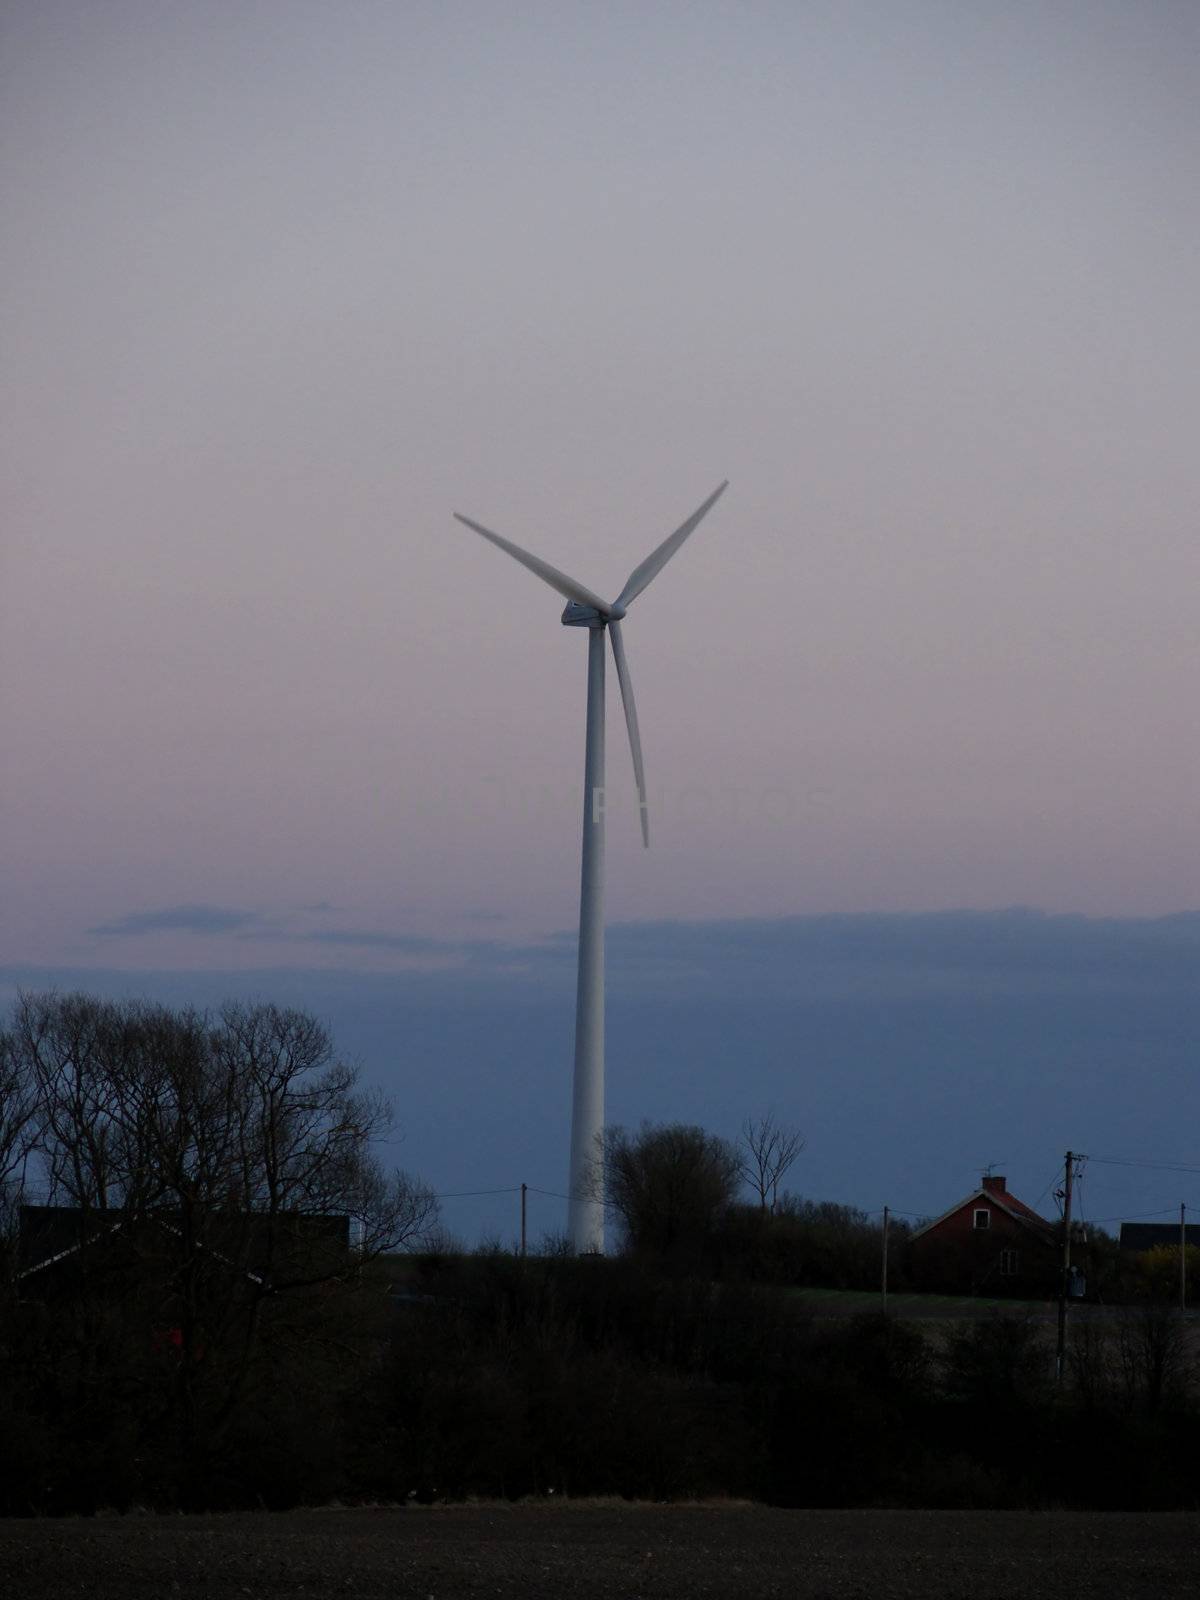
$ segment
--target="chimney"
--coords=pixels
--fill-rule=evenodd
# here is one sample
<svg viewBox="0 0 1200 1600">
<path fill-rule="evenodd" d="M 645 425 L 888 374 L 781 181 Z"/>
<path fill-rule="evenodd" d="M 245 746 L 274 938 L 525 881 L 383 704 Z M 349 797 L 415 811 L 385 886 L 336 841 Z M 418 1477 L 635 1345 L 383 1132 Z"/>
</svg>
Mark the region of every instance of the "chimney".
<svg viewBox="0 0 1200 1600">
<path fill-rule="evenodd" d="M 1006 1191 L 1006 1178 L 1002 1176 L 984 1175 L 982 1179 L 982 1188 L 986 1191 L 1003 1195 Z"/>
</svg>

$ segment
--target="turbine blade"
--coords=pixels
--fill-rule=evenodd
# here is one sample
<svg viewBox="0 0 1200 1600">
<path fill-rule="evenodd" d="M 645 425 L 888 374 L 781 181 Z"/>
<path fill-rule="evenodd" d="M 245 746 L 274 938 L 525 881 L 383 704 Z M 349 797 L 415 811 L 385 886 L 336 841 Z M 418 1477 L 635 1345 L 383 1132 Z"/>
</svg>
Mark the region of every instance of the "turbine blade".
<svg viewBox="0 0 1200 1600">
<path fill-rule="evenodd" d="M 639 799 L 639 810 L 644 847 L 649 847 L 648 815 L 643 760 L 636 708 L 619 621 L 611 621 L 608 626 L 629 736 L 635 781 Z"/>
<path fill-rule="evenodd" d="M 682 545 L 695 528 L 728 487 L 726 479 L 683 524 L 647 557 L 631 574 L 616 603 L 619 607 L 627 605 L 642 592 Z"/>
<path fill-rule="evenodd" d="M 611 603 L 604 600 L 575 580 L 514 543 L 455 511 L 453 517 L 506 552 L 566 598 L 595 609 L 605 616 L 609 614 Z"/>
</svg>

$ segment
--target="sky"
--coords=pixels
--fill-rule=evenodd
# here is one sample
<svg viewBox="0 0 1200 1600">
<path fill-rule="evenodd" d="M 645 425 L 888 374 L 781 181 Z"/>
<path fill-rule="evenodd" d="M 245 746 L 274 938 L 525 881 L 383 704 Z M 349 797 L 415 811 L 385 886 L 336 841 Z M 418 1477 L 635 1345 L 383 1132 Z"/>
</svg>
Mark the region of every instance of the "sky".
<svg viewBox="0 0 1200 1600">
<path fill-rule="evenodd" d="M 1049 971 L 1073 971 L 1080 917 L 1160 952 L 1173 1035 L 1141 991 L 1073 996 L 1049 1031 L 1133 1041 L 1151 1151 L 1170 1141 L 1196 974 L 1187 914 L 1199 907 L 1197 718 L 1200 276 L 1200 16 L 1191 3 L 838 3 L 543 4 L 44 0 L 0 5 L 0 465 L 5 506 L 0 563 L 0 984 L 63 982 L 130 992 L 308 994 L 401 1099 L 412 1092 L 389 1028 L 413 1027 L 436 1058 L 446 1100 L 422 1092 L 407 1151 L 436 1150 L 439 1185 L 485 1167 L 517 1172 L 536 1128 L 547 1189 L 562 1183 L 568 1094 L 570 988 L 555 987 L 576 918 L 586 650 L 554 593 L 450 518 L 461 510 L 607 593 L 725 477 L 731 488 L 624 624 L 646 755 L 653 848 L 644 853 L 617 711 L 609 721 L 610 1033 L 639 1011 L 670 1096 L 655 1090 L 636 1028 L 610 1063 L 610 1102 L 622 1115 L 739 1121 L 718 1044 L 757 1097 L 808 1123 L 825 1092 L 788 1051 L 814 1005 L 846 1117 L 820 1116 L 830 1160 L 810 1181 L 852 1199 L 855 1097 L 892 1051 L 923 1127 L 942 1080 L 923 1047 L 901 1060 L 891 1007 L 910 1001 L 927 1045 L 949 1026 L 929 992 L 962 912 L 1035 943 Z M 851 950 L 819 995 L 808 970 L 833 970 L 785 932 L 832 916 L 909 941 L 906 1000 Z M 979 999 L 959 1040 L 1035 1097 L 1045 1029 L 1023 1001 L 990 1023 Z M 913 1204 L 941 1210 L 996 1151 L 935 1118 L 943 1151 Z M 752 961 L 763 931 L 797 987 L 756 995 Z M 652 972 L 683 957 L 694 988 L 639 989 L 628 949 Z M 1046 1149 L 1068 1142 L 1083 1083 L 1062 1084 Z M 866 1152 L 898 1194 L 905 1171 L 880 1126 Z M 528 1043 L 536 1116 L 500 1066 Z M 1112 1065 L 1113 1138 L 1129 1107 Z M 850 982 L 857 1022 L 832 1044 Z"/>
</svg>

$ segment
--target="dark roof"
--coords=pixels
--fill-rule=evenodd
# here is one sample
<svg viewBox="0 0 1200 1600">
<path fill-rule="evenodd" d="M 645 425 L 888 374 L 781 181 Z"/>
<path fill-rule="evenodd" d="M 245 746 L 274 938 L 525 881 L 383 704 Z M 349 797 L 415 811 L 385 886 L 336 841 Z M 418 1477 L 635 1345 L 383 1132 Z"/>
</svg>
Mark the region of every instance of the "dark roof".
<svg viewBox="0 0 1200 1600">
<path fill-rule="evenodd" d="M 123 1212 L 91 1209 L 86 1214 L 79 1208 L 66 1206 L 20 1205 L 18 1217 L 18 1264 L 22 1275 L 42 1268 L 77 1251 L 83 1243 L 109 1235 L 119 1228 L 123 1219 Z"/>
<path fill-rule="evenodd" d="M 179 1213 L 167 1207 L 136 1215 L 117 1209 L 83 1211 L 77 1207 L 24 1205 L 19 1208 L 18 1247 L 19 1277 L 26 1278 L 55 1264 L 74 1258 L 84 1246 L 116 1248 L 130 1235 L 145 1239 L 144 1229 L 148 1224 L 166 1239 L 179 1236 Z M 266 1268 L 270 1218 L 260 1213 L 232 1213 L 210 1216 L 204 1248 L 255 1278 Z M 350 1221 L 346 1215 L 279 1213 L 274 1220 L 281 1225 L 282 1241 L 276 1232 L 276 1244 L 283 1243 L 285 1257 L 290 1250 L 348 1252 L 350 1245 Z"/>
<path fill-rule="evenodd" d="M 1119 1249 L 1127 1251 L 1143 1252 L 1160 1246 L 1179 1246 L 1180 1230 L 1178 1223 L 1121 1223 L 1119 1235 Z M 1188 1247 L 1200 1247 L 1200 1224 L 1187 1224 L 1185 1228 L 1185 1240 Z"/>
</svg>

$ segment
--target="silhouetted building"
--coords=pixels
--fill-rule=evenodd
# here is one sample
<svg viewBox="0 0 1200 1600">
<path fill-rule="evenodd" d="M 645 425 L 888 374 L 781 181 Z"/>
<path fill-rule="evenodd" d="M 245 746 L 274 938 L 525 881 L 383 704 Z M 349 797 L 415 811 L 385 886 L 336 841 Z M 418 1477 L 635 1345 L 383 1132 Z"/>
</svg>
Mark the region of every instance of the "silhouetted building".
<svg viewBox="0 0 1200 1600">
<path fill-rule="evenodd" d="M 1122 1223 L 1119 1232 L 1119 1247 L 1122 1252 L 1142 1253 L 1163 1246 L 1178 1248 L 1180 1241 L 1180 1228 L 1178 1223 Z M 1200 1248 L 1200 1224 L 1187 1224 L 1184 1229 L 1186 1245 L 1190 1248 Z"/>
<path fill-rule="evenodd" d="M 67 1294 L 87 1280 L 109 1282 L 117 1289 L 175 1272 L 190 1257 L 201 1257 L 217 1269 L 244 1276 L 269 1291 L 278 1282 L 330 1274 L 349 1261 L 351 1220 L 345 1215 L 202 1211 L 189 1214 L 167 1207 L 134 1212 L 112 1209 L 22 1205 L 18 1211 L 17 1279 L 22 1297 Z"/>
</svg>

